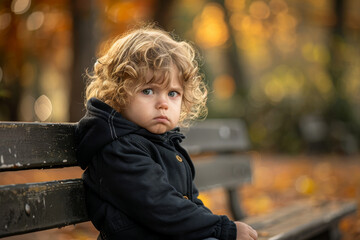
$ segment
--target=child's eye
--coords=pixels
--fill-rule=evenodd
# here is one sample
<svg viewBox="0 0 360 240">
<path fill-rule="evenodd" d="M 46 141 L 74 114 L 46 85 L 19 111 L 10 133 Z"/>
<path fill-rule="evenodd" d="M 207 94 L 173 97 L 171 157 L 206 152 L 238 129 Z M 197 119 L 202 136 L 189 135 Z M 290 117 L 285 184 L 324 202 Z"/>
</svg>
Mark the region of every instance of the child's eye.
<svg viewBox="0 0 360 240">
<path fill-rule="evenodd" d="M 150 89 L 146 89 L 142 90 L 142 93 L 146 95 L 150 95 L 153 94 L 153 90 L 149 88 Z"/>
<path fill-rule="evenodd" d="M 179 95 L 179 93 L 175 91 L 170 91 L 168 94 L 168 96 L 173 97 L 175 97 Z"/>
</svg>

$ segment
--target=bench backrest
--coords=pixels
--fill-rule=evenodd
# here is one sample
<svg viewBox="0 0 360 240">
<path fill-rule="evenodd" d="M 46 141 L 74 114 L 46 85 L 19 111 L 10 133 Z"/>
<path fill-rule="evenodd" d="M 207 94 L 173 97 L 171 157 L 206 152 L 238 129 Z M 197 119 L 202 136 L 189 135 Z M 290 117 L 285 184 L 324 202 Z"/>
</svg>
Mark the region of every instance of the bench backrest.
<svg viewBox="0 0 360 240">
<path fill-rule="evenodd" d="M 72 180 L 56 181 L 38 183 L 34 183 L 0 186 L 0 227 L 0 236 L 5 236 L 39 230 L 64 226 L 81 222 L 87 221 L 87 215 L 84 203 L 84 191 L 81 178 Z M 28 169 L 40 169 L 65 167 L 77 165 L 75 154 L 74 137 L 74 124 L 57 124 L 2 122 L 0 125 L 0 171 L 16 171 Z"/>
<path fill-rule="evenodd" d="M 83 184 L 81 179 L 68 179 L 66 180 L 37 183 L 16 184 L 0 186 L 0 237 L 13 235 L 52 228 L 56 228 L 78 223 L 88 221 L 85 204 Z M 10 122 L 0 122 L 0 172 L 7 171 L 16 171 L 30 169 L 37 169 L 60 168 L 72 166 L 77 166 L 74 141 L 74 130 L 75 124 L 69 123 L 32 123 Z M 251 168 L 249 158 L 245 156 L 241 161 L 238 156 L 230 155 L 229 152 L 245 150 L 248 145 L 244 124 L 237 120 L 207 120 L 196 125 L 188 130 L 186 134 L 188 138 L 183 144 L 191 154 L 209 152 L 223 152 L 227 154 L 213 155 L 205 160 L 195 164 L 197 172 L 196 182 L 200 190 L 216 187 L 225 187 L 233 189 L 240 184 L 251 181 Z M 219 156 L 223 157 L 220 162 Z"/>
<path fill-rule="evenodd" d="M 186 137 L 182 145 L 187 149 L 190 154 L 196 154 L 208 152 L 226 153 L 241 152 L 249 150 L 250 146 L 249 138 L 247 134 L 247 130 L 244 122 L 239 119 L 208 119 L 208 120 L 196 123 L 191 127 L 182 131 Z"/>
<path fill-rule="evenodd" d="M 252 176 L 250 155 L 240 154 L 250 149 L 250 144 L 245 123 L 239 119 L 208 119 L 208 120 L 197 123 L 190 128 L 183 131 L 186 137 L 182 144 L 191 155 L 197 155 L 204 154 L 205 156 L 195 161 L 196 171 L 195 183 L 200 190 L 205 190 L 217 187 L 224 187 L 230 189 L 235 189 L 240 184 L 251 181 Z"/>
</svg>

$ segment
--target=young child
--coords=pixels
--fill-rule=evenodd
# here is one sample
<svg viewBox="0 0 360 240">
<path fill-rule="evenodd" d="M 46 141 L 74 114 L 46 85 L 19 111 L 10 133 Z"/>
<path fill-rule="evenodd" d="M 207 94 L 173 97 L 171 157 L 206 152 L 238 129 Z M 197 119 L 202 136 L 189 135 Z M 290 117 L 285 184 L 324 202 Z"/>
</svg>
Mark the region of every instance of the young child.
<svg viewBox="0 0 360 240">
<path fill-rule="evenodd" d="M 186 125 L 192 120 L 205 115 L 206 109 L 207 90 L 199 71 L 193 47 L 184 41 L 176 41 L 168 33 L 150 26 L 136 29 L 119 38 L 98 60 L 94 67 L 94 72 L 86 89 L 87 113 L 77 124 L 76 133 L 78 142 L 77 155 L 81 168 L 86 169 L 83 175 L 86 192 L 88 214 L 93 224 L 100 232 L 99 239 L 222 239 L 257 239 L 257 232 L 244 223 L 231 221 L 225 216 L 214 215 L 198 198 L 198 191 L 193 183 L 194 167 L 189 156 L 180 144 L 184 137 L 179 131 L 178 126 Z"/>
</svg>

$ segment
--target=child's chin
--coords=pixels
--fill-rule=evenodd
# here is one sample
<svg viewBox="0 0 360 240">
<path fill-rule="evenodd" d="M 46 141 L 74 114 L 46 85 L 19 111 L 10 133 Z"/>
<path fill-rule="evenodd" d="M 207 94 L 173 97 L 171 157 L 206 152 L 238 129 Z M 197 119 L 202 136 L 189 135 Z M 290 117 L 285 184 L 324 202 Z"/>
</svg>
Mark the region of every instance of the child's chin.
<svg viewBox="0 0 360 240">
<path fill-rule="evenodd" d="M 148 128 L 147 130 L 152 133 L 155 134 L 163 134 L 168 131 L 166 127 L 160 126 L 161 127 Z"/>
</svg>

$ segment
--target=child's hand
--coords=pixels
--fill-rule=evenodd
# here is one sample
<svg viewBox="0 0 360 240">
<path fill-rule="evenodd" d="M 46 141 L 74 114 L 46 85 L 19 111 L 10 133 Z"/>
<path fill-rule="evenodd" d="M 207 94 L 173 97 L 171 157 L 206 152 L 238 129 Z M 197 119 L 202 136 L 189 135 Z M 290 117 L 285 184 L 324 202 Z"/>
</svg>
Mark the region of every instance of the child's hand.
<svg viewBox="0 0 360 240">
<path fill-rule="evenodd" d="M 257 232 L 250 226 L 242 222 L 237 222 L 239 221 L 235 222 L 237 230 L 237 240 L 256 240 L 258 236 Z"/>
</svg>

